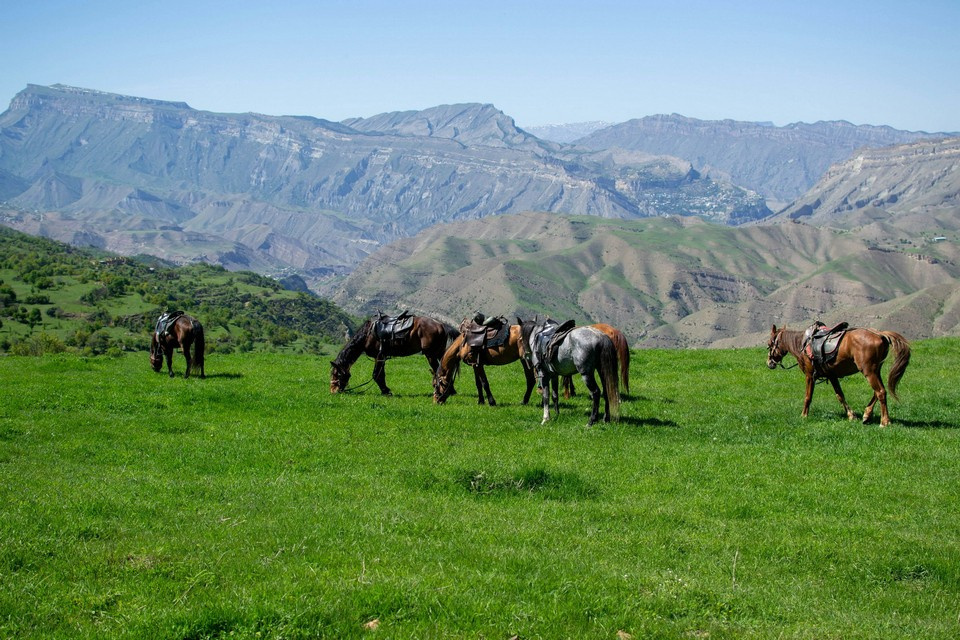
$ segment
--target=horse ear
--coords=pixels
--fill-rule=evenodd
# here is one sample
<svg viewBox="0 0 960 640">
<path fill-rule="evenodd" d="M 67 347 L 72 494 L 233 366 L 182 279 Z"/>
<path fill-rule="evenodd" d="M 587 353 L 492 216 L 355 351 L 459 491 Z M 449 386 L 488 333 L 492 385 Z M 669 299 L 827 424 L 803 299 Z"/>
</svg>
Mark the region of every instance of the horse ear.
<svg viewBox="0 0 960 640">
<path fill-rule="evenodd" d="M 774 323 L 771 330 L 771 334 L 776 334 L 777 330 L 777 328 L 775 324 Z"/>
</svg>

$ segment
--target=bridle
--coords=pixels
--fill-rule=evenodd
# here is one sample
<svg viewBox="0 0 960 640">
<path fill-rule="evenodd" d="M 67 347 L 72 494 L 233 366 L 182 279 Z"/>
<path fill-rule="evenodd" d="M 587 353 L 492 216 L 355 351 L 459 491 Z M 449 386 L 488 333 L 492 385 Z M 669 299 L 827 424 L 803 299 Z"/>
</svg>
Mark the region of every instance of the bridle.
<svg viewBox="0 0 960 640">
<path fill-rule="evenodd" d="M 780 328 L 776 333 L 768 346 L 768 361 L 775 361 L 775 365 L 783 369 L 788 370 L 797 366 L 800 362 L 797 362 L 790 366 L 783 366 L 782 359 L 786 354 L 786 352 L 782 351 L 781 345 L 784 329 Z"/>
</svg>

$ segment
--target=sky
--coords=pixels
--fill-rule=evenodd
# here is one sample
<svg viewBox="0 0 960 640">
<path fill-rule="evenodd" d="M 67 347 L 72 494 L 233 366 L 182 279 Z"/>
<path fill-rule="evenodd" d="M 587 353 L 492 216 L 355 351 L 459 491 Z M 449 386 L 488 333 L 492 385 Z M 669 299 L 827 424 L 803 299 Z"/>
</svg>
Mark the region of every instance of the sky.
<svg viewBox="0 0 960 640">
<path fill-rule="evenodd" d="M 192 0 L 130 1 L 6 0 L 0 14 L 0 111 L 28 84 L 63 84 L 140 97 L 183 102 L 203 111 L 313 116 L 334 121 L 465 102 L 491 103 L 523 126 L 601 121 L 614 123 L 656 114 L 675 113 L 706 120 L 768 121 L 777 124 L 839 120 L 915 131 L 960 132 L 960 0 L 771 0 L 755 1 L 693 0 L 472 1 L 334 0 L 253 2 Z"/>
</svg>

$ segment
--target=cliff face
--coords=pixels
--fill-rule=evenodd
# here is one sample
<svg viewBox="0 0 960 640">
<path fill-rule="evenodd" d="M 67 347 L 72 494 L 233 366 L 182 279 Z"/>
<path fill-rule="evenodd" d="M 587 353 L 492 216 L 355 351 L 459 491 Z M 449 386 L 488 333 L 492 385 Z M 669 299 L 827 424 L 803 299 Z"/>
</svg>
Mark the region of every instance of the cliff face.
<svg viewBox="0 0 960 640">
<path fill-rule="evenodd" d="M 780 213 L 777 217 L 823 225 L 847 226 L 869 218 L 883 218 L 893 223 L 897 217 L 904 220 L 923 213 L 952 213 L 955 219 L 960 211 L 960 137 L 937 140 L 928 140 L 880 149 L 863 150 L 847 160 L 831 167 L 810 191 Z"/>
<path fill-rule="evenodd" d="M 902 131 L 883 126 L 855 125 L 841 121 L 792 124 L 780 127 L 762 123 L 727 120 L 719 121 L 706 121 L 675 115 L 659 115 L 632 120 L 596 131 L 576 141 L 578 145 L 593 149 L 617 147 L 649 153 L 675 156 L 689 161 L 697 170 L 715 172 L 729 176 L 732 181 L 776 200 L 790 202 L 807 191 L 832 164 L 843 161 L 858 149 L 890 146 L 945 135 Z"/>
<path fill-rule="evenodd" d="M 723 222 L 739 222 L 769 215 L 760 197 L 744 189 L 691 172 L 688 164 L 634 155 L 615 156 L 566 150 L 518 130 L 511 119 L 489 105 L 456 105 L 337 123 L 306 117 L 222 114 L 194 110 L 184 103 L 158 101 L 61 86 L 29 86 L 0 117 L 0 184 L 10 204 L 24 215 L 36 211 L 61 214 L 64 234 L 97 237 L 106 248 L 123 245 L 119 236 L 173 225 L 234 253 L 239 244 L 271 261 L 309 272 L 348 271 L 376 247 L 436 223 L 530 210 L 625 218 L 670 214 L 699 215 Z M 187 241 L 156 236 L 158 254 L 169 249 L 181 257 L 191 255 L 189 246 L 168 247 L 166 243 Z M 206 251 L 205 259 L 220 260 Z"/>
</svg>

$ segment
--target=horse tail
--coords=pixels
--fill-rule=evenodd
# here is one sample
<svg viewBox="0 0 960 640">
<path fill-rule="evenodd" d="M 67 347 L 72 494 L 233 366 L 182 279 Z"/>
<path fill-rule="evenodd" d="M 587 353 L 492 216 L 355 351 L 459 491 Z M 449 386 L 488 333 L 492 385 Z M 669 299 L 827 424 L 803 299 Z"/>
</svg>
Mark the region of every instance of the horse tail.
<svg viewBox="0 0 960 640">
<path fill-rule="evenodd" d="M 911 355 L 911 350 L 908 342 L 905 337 L 898 333 L 893 331 L 881 331 L 880 333 L 884 338 L 888 342 L 892 345 L 896 353 L 896 357 L 888 375 L 887 387 L 895 399 L 899 400 L 896 390 L 897 386 L 905 371 L 909 363 Z"/>
<path fill-rule="evenodd" d="M 600 360 L 600 375 L 604 390 L 610 409 L 610 418 L 614 421 L 619 421 L 620 413 L 620 399 L 618 377 L 618 360 L 617 351 L 612 340 L 608 339 L 601 341 Z"/>
<path fill-rule="evenodd" d="M 621 332 L 614 341 L 620 366 L 620 379 L 625 392 L 629 394 L 629 376 L 630 354 L 628 343 Z"/>
<path fill-rule="evenodd" d="M 205 339 L 204 329 L 200 323 L 195 321 L 194 324 L 195 337 L 194 344 L 194 359 L 196 364 L 202 368 L 204 363 Z"/>
</svg>

